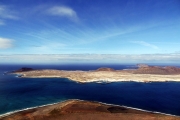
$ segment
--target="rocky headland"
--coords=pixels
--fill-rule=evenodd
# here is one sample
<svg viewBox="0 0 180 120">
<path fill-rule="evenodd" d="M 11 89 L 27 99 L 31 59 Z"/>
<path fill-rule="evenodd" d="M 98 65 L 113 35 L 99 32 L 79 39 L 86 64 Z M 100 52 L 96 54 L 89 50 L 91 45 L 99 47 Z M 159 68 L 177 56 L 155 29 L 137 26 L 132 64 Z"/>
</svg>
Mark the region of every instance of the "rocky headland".
<svg viewBox="0 0 180 120">
<path fill-rule="evenodd" d="M 150 112 L 146 111 L 138 110 L 121 106 L 109 105 L 101 103 L 95 102 L 86 101 L 78 100 L 69 100 L 67 101 L 55 104 L 42 107 L 39 107 L 14 113 L 15 114 L 7 115 L 9 116 L 0 117 L 0 120 L 180 120 L 180 117 L 176 116 L 167 115 L 163 114 Z"/>
<path fill-rule="evenodd" d="M 11 72 L 22 72 L 31 71 L 35 69 L 24 67 L 22 68 Z"/>
</svg>

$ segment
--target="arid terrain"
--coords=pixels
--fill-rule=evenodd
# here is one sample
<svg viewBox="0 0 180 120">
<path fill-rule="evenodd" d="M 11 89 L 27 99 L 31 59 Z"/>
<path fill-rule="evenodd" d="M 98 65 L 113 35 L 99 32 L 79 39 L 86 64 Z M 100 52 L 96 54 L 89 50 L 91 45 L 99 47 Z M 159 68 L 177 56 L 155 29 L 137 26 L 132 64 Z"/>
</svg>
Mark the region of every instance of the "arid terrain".
<svg viewBox="0 0 180 120">
<path fill-rule="evenodd" d="M 36 108 L 15 113 L 5 117 L 1 118 L 0 119 L 1 120 L 180 120 L 180 117 L 174 116 L 166 115 L 144 111 L 137 110 L 120 106 L 109 105 L 96 102 L 83 101 L 77 100 L 69 100 L 64 102 L 56 104 L 43 107 Z"/>
<path fill-rule="evenodd" d="M 46 69 L 40 70 L 35 70 L 28 68 L 23 68 L 19 70 L 13 72 L 14 74 L 18 74 L 22 77 L 37 78 L 62 78 L 67 78 L 74 81 L 79 82 L 110 82 L 127 81 L 146 82 L 155 82 L 176 81 L 180 81 L 180 68 L 174 67 L 165 67 L 151 66 L 147 66 L 143 65 L 145 66 L 141 66 L 137 69 L 127 70 L 115 70 L 111 68 L 100 68 L 96 70 L 90 71 L 75 71 L 55 70 L 50 69 L 44 70 Z"/>
</svg>

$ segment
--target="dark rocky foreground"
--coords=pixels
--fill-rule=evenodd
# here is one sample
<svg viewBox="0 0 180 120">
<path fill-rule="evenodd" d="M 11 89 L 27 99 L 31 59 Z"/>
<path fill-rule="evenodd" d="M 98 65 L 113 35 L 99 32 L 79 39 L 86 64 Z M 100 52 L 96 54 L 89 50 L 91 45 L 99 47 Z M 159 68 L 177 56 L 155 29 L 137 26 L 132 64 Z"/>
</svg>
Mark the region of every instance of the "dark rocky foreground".
<svg viewBox="0 0 180 120">
<path fill-rule="evenodd" d="M 27 110 L 13 114 L 0 119 L 1 120 L 180 120 L 180 117 L 166 115 L 149 112 L 142 111 L 128 108 L 119 106 L 116 106 L 103 104 L 96 102 L 83 101 L 77 100 L 68 100 L 68 101 L 56 104 L 43 107 L 36 108 L 28 110 Z"/>
</svg>

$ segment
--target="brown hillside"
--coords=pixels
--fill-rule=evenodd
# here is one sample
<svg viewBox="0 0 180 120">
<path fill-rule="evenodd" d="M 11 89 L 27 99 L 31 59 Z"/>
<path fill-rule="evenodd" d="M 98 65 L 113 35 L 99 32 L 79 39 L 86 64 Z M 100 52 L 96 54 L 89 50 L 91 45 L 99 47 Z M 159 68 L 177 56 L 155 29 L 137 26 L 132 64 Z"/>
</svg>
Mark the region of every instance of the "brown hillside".
<svg viewBox="0 0 180 120">
<path fill-rule="evenodd" d="M 147 67 L 141 67 L 134 71 L 133 73 L 136 74 L 154 74 L 167 75 L 176 74 L 180 74 L 180 68 L 169 66 L 165 67 L 153 66 L 149 66 Z"/>
<path fill-rule="evenodd" d="M 180 118 L 178 117 L 165 115 L 149 112 L 141 111 L 120 106 L 115 106 L 103 104 L 95 102 L 73 100 L 72 100 L 70 101 L 69 101 L 57 104 L 39 108 L 35 108 L 30 110 L 27 110 L 13 114 L 3 118 L 0 118 L 0 120 L 180 120 Z"/>
<path fill-rule="evenodd" d="M 97 71 L 116 71 L 114 69 L 110 68 L 103 67 L 96 70 Z"/>
</svg>

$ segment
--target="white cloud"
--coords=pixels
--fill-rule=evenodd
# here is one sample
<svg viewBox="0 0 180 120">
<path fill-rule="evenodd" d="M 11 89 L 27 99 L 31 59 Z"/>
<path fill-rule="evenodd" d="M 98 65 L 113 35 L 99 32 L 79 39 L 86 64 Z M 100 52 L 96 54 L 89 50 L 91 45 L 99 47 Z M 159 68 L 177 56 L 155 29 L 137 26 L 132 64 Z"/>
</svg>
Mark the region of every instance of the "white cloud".
<svg viewBox="0 0 180 120">
<path fill-rule="evenodd" d="M 172 53 L 170 54 L 137 54 L 139 55 L 127 54 L 34 54 L 10 55 L 0 55 L 0 63 L 3 61 L 9 62 L 13 62 L 38 63 L 57 63 L 61 64 L 66 63 L 105 63 L 178 63 L 179 65 L 180 58 L 180 54 L 176 54 Z"/>
<path fill-rule="evenodd" d="M 13 47 L 13 40 L 11 39 L 4 38 L 0 38 L 0 49 L 5 49 Z"/>
<path fill-rule="evenodd" d="M 15 15 L 16 13 L 8 8 L 7 6 L 1 5 L 0 6 L 0 18 L 5 19 L 17 19 L 19 18 Z"/>
<path fill-rule="evenodd" d="M 20 19 L 16 16 L 16 12 L 12 11 L 14 10 L 9 10 L 11 9 L 7 7 L 9 6 L 1 5 L 0 6 L 0 26 L 7 24 L 4 22 L 8 19 L 13 20 L 15 20 Z"/>
<path fill-rule="evenodd" d="M 0 26 L 3 25 L 5 25 L 4 21 L 0 19 Z"/>
<path fill-rule="evenodd" d="M 30 46 L 29 51 L 33 52 L 34 53 L 40 53 L 38 54 L 42 53 L 51 54 L 49 53 L 54 53 L 54 50 L 58 50 L 66 46 L 65 44 L 57 43 L 46 43 L 46 44 L 39 46 L 35 46 L 37 45 Z"/>
<path fill-rule="evenodd" d="M 74 21 L 77 21 L 78 19 L 78 17 L 76 13 L 72 8 L 64 6 L 55 6 L 50 8 L 47 10 L 48 15 L 49 14 L 55 16 L 66 17 Z"/>
<path fill-rule="evenodd" d="M 135 43 L 143 46 L 149 47 L 155 49 L 160 49 L 158 47 L 152 44 L 148 43 L 144 41 L 131 41 L 131 43 Z"/>
</svg>

